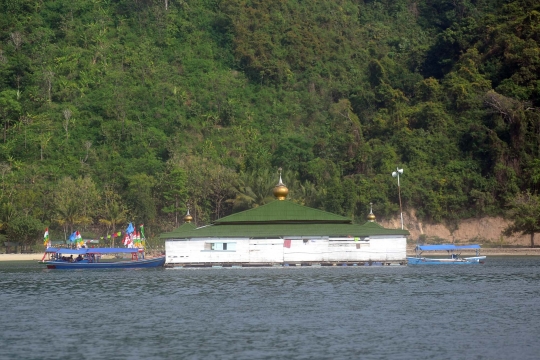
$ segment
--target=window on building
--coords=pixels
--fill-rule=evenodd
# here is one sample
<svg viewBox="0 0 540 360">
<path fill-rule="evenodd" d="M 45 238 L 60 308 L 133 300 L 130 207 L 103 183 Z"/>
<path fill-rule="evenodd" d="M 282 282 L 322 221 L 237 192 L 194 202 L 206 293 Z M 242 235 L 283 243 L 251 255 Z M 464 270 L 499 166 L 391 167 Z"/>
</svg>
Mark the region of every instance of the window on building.
<svg viewBox="0 0 540 360">
<path fill-rule="evenodd" d="M 234 242 L 216 242 L 212 243 L 205 243 L 204 246 L 204 250 L 207 251 L 236 251 L 236 243 Z"/>
</svg>

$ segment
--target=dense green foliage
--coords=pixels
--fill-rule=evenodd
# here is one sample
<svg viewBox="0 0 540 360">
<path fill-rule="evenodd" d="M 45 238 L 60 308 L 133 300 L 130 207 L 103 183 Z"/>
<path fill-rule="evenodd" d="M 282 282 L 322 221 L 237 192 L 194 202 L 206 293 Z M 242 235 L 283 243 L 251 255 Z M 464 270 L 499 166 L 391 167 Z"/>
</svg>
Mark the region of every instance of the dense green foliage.
<svg viewBox="0 0 540 360">
<path fill-rule="evenodd" d="M 398 214 L 397 184 L 390 174 L 397 166 L 403 167 L 402 196 L 405 209 L 414 209 L 420 218 L 452 225 L 461 218 L 499 213 L 526 189 L 536 194 L 540 188 L 540 3 L 532 0 L 345 0 L 323 1 L 285 0 L 0 0 L 0 113 L 1 233 L 10 238 L 34 242 L 46 225 L 58 236 L 74 229 L 104 235 L 125 226 L 126 221 L 144 222 L 147 237 L 177 226 L 188 206 L 198 224 L 267 202 L 281 166 L 292 201 L 363 220 L 372 201 L 378 218 Z"/>
</svg>

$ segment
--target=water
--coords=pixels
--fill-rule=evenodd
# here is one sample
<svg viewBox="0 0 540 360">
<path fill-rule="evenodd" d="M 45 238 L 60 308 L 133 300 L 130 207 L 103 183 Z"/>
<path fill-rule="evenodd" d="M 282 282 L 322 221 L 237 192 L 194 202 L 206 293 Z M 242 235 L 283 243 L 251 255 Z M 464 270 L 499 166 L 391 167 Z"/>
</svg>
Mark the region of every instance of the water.
<svg viewBox="0 0 540 360">
<path fill-rule="evenodd" d="M 283 359 L 540 359 L 540 285 L 540 257 L 489 257 L 486 265 L 465 266 L 227 269 L 171 269 L 72 271 L 47 270 L 33 262 L 0 262 L 0 359 Z"/>
</svg>

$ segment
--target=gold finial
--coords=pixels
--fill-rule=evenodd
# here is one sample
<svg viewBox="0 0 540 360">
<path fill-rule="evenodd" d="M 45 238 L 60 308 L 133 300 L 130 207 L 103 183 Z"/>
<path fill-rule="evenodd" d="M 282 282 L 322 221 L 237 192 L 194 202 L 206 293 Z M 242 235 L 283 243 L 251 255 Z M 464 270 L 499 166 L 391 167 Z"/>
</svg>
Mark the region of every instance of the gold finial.
<svg viewBox="0 0 540 360">
<path fill-rule="evenodd" d="M 375 222 L 376 217 L 373 213 L 372 208 L 372 204 L 370 201 L 370 212 L 367 217 L 367 220 L 370 222 Z"/>
<path fill-rule="evenodd" d="M 194 218 L 190 215 L 189 208 L 187 209 L 187 213 L 184 217 L 184 221 L 187 223 L 190 223 L 193 219 Z"/>
<path fill-rule="evenodd" d="M 273 192 L 274 196 L 279 200 L 285 200 L 289 192 L 287 187 L 283 184 L 281 174 L 282 170 L 281 166 L 278 170 L 279 172 L 279 183 L 274 187 Z"/>
</svg>

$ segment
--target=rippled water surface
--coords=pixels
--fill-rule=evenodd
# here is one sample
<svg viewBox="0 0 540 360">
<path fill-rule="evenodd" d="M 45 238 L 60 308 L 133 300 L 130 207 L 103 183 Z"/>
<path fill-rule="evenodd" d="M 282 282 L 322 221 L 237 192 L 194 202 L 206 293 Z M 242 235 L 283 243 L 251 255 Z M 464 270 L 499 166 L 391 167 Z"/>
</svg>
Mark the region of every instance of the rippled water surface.
<svg viewBox="0 0 540 360">
<path fill-rule="evenodd" d="M 490 257 L 485 265 L 465 266 L 216 269 L 173 270 L 169 269 L 72 271 L 46 270 L 34 262 L 0 262 L 0 359 L 285 359 L 540 359 L 540 257 Z"/>
</svg>

